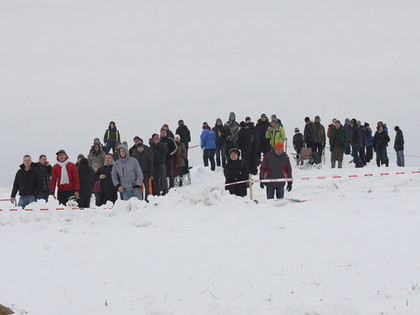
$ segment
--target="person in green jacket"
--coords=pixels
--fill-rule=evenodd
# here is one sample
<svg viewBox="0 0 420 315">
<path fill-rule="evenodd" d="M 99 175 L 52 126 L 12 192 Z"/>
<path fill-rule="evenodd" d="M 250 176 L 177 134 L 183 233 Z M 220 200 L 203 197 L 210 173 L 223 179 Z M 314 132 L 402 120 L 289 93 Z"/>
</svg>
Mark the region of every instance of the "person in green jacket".
<svg viewBox="0 0 420 315">
<path fill-rule="evenodd" d="M 272 121 L 271 119 L 271 123 L 266 132 L 266 138 L 270 140 L 270 144 L 271 148 L 274 148 L 275 143 L 279 142 L 284 143 L 285 138 L 286 140 L 286 135 L 284 129 L 279 123 L 277 119 L 273 119 Z"/>
<path fill-rule="evenodd" d="M 330 145 L 331 157 L 331 168 L 335 168 L 336 161 L 338 161 L 338 168 L 342 168 L 343 157 L 346 147 L 348 141 L 346 132 L 344 128 L 341 124 L 339 120 L 336 120 L 334 126 L 331 130 L 329 141 Z"/>
</svg>

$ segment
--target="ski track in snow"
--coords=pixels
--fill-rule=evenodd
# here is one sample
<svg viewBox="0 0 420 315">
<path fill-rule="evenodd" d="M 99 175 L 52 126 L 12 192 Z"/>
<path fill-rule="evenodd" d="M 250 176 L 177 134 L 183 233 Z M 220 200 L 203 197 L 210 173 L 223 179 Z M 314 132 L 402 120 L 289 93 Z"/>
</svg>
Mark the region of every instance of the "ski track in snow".
<svg viewBox="0 0 420 315">
<path fill-rule="evenodd" d="M 303 203 L 265 200 L 265 190 L 254 185 L 255 201 L 230 195 L 224 190 L 222 169 L 212 172 L 202 167 L 192 169 L 192 185 L 172 189 L 166 197 L 151 197 L 149 203 L 138 201 L 118 201 L 113 209 L 58 210 L 38 211 L 42 207 L 57 208 L 56 200 L 35 204 L 33 212 L 0 212 L 1 261 L 0 266 L 0 303 L 9 306 L 18 314 L 164 314 L 420 314 L 420 256 L 418 248 L 420 214 L 418 189 L 420 182 L 420 174 L 352 179 L 294 181 L 292 193 L 286 193 L 286 198 L 309 200 Z M 320 170 L 294 170 L 294 178 L 361 174 L 380 171 L 374 166 L 356 170 L 346 164 L 343 170 L 330 170 L 327 165 Z M 9 198 L 10 190 L 1 188 L 1 198 Z M 391 166 L 386 172 L 402 171 Z M 10 207 L 6 202 L 0 202 L 1 208 Z M 419 170 L 405 167 L 404 171 Z"/>
</svg>

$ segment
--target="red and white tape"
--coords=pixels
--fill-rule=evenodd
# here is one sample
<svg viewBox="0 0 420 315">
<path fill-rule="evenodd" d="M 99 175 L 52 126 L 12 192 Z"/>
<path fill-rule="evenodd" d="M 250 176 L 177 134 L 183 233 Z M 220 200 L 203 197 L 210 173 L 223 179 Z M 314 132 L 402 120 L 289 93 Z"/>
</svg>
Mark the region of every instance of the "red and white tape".
<svg viewBox="0 0 420 315">
<path fill-rule="evenodd" d="M 63 211 L 67 209 L 76 210 L 92 210 L 99 209 L 95 207 L 89 208 L 69 207 L 60 207 L 58 208 L 27 208 L 23 209 L 19 208 L 1 209 L 0 208 L 0 212 L 10 211 L 11 212 L 17 212 L 20 210 L 24 211 L 25 212 L 33 212 L 38 210 L 42 212 L 47 211 Z M 98 208 L 100 209 L 107 210 L 111 210 L 114 208 Z"/>
</svg>

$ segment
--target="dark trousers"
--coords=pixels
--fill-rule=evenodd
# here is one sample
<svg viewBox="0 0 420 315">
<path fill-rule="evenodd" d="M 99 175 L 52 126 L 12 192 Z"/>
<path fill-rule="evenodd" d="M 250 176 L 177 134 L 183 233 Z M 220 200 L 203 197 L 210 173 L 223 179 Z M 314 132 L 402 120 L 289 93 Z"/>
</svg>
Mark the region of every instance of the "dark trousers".
<svg viewBox="0 0 420 315">
<path fill-rule="evenodd" d="M 50 192 L 48 191 L 42 191 L 44 192 L 40 192 L 37 196 L 37 199 L 43 199 L 47 201 L 48 201 L 48 196 L 49 198 Z"/>
<path fill-rule="evenodd" d="M 279 187 L 269 186 L 267 185 L 266 187 L 267 199 L 274 199 L 274 194 L 276 194 L 276 198 L 279 199 L 285 198 L 284 197 L 284 186 L 277 186 Z"/>
<path fill-rule="evenodd" d="M 80 195 L 78 201 L 79 208 L 89 208 L 90 206 L 91 195 Z"/>
<path fill-rule="evenodd" d="M 210 160 L 211 168 L 212 171 L 215 171 L 215 161 L 214 157 L 216 149 L 205 149 L 204 152 L 203 157 L 204 165 L 206 168 L 209 164 L 209 160 Z"/>
<path fill-rule="evenodd" d="M 360 157 L 362 161 L 363 164 L 366 165 L 366 161 L 365 148 L 364 146 L 361 146 L 359 150 Z"/>
<path fill-rule="evenodd" d="M 159 164 L 161 165 L 154 166 L 153 173 L 153 194 L 156 195 L 160 195 L 161 191 L 164 195 L 168 192 L 168 184 L 166 176 L 166 169 L 165 164 Z"/>
<path fill-rule="evenodd" d="M 388 164 L 387 147 L 379 147 L 381 148 L 376 148 L 376 154 L 377 162 L 380 162 L 380 164 L 386 164 L 388 167 L 387 163 Z"/>
<path fill-rule="evenodd" d="M 363 163 L 359 155 L 360 150 L 360 146 L 354 146 L 353 144 L 352 148 L 352 152 L 353 162 L 357 165 L 355 166 L 359 166 Z"/>
<path fill-rule="evenodd" d="M 107 193 L 101 192 L 100 195 L 100 205 L 102 205 L 106 204 L 107 201 L 112 201 L 110 202 L 115 203 L 118 198 L 117 193 L 117 191 L 111 193 Z"/>
<path fill-rule="evenodd" d="M 60 204 L 65 205 L 68 201 L 70 197 L 74 196 L 74 191 L 58 191 L 57 196 L 57 198 Z"/>
<path fill-rule="evenodd" d="M 366 152 L 365 156 L 366 158 L 366 162 L 369 163 L 373 158 L 373 147 L 371 146 L 367 147 L 366 148 Z"/>
<path fill-rule="evenodd" d="M 266 140 L 268 139 L 264 139 L 260 140 L 258 149 L 256 155 L 257 164 L 258 166 L 261 162 L 261 154 L 263 154 L 263 156 L 271 151 L 271 147 L 269 143 L 270 142 Z"/>
<path fill-rule="evenodd" d="M 146 201 L 150 193 L 150 180 L 151 176 L 148 172 L 144 172 L 146 173 L 143 173 L 144 177 L 143 182 L 143 196 Z"/>
<path fill-rule="evenodd" d="M 314 143 L 312 149 L 313 152 L 317 152 L 319 155 L 319 163 L 321 163 L 323 150 L 324 147 L 322 143 Z"/>
<path fill-rule="evenodd" d="M 226 162 L 226 143 L 222 143 L 224 144 L 217 145 L 216 148 L 216 162 L 217 166 L 224 166 Z"/>
<path fill-rule="evenodd" d="M 165 163 L 166 169 L 166 174 L 169 178 L 169 188 L 175 187 L 174 186 L 174 179 L 173 164 L 173 160 L 171 157 L 171 159 L 166 161 Z"/>
</svg>

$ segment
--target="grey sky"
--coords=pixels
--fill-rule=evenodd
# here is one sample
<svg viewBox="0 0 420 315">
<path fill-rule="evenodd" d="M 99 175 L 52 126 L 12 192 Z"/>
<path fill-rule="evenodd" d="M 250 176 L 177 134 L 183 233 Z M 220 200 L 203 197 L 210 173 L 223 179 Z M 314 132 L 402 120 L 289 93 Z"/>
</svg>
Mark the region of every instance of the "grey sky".
<svg viewBox="0 0 420 315">
<path fill-rule="evenodd" d="M 55 158 L 54 153 L 60 148 L 66 148 L 73 162 L 79 152 L 87 154 L 94 137 L 102 138 L 110 120 L 114 120 L 123 137 L 131 145 L 133 135 L 139 135 L 146 140 L 166 122 L 174 129 L 179 118 L 183 118 L 193 133 L 194 143 L 198 143 L 202 122 L 207 120 L 211 126 L 217 117 L 227 120 L 229 111 L 236 111 L 239 120 L 249 115 L 256 120 L 263 111 L 268 115 L 275 113 L 281 118 L 290 137 L 295 126 L 303 128 L 303 117 L 319 114 L 326 126 L 334 116 L 341 119 L 354 117 L 373 124 L 382 119 L 392 128 L 397 123 L 406 135 L 406 153 L 420 155 L 417 143 L 420 136 L 418 125 L 420 91 L 420 3 L 416 1 L 123 1 L 22 1 L 2 0 L 0 4 L 0 97 L 2 136 L 0 141 L 3 151 L 0 172 L 0 185 L 10 186 L 23 154 L 30 154 L 35 158 L 45 152 L 52 162 Z M 411 166 L 420 164 L 419 159 L 411 161 Z"/>
</svg>

